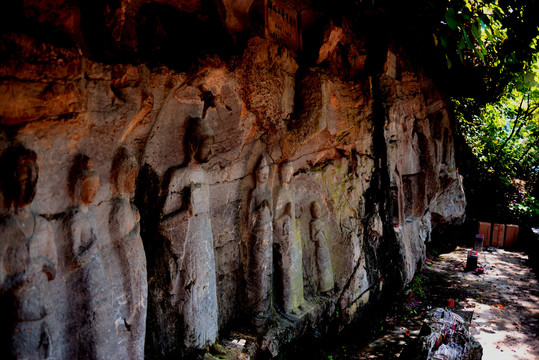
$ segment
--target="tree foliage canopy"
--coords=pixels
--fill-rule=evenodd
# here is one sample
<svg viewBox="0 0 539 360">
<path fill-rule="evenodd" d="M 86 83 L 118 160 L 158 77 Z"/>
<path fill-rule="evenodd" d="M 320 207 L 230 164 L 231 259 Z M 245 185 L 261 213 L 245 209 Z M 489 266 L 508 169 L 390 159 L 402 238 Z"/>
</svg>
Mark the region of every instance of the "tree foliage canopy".
<svg viewBox="0 0 539 360">
<path fill-rule="evenodd" d="M 537 198 L 539 174 L 539 65 L 537 54 L 539 27 L 533 14 L 537 14 L 537 2 L 495 1 L 467 1 L 459 2 L 465 6 L 458 11 L 450 6 L 446 13 L 446 23 L 455 38 L 452 44 L 462 66 L 474 66 L 484 75 L 485 83 L 484 95 L 473 98 L 456 98 L 454 102 L 461 132 L 464 137 L 471 156 L 464 161 L 466 182 L 472 215 L 486 217 L 492 221 L 539 224 L 539 202 Z M 453 59 L 450 55 L 450 48 L 448 44 L 447 62 L 449 68 Z"/>
<path fill-rule="evenodd" d="M 476 102 L 471 99 L 455 100 L 456 110 L 461 132 L 465 139 L 470 156 L 464 160 L 466 184 L 473 215 L 487 217 L 494 221 L 510 221 L 528 224 L 537 224 L 539 217 L 539 202 L 537 197 L 539 176 L 539 89 L 534 80 L 526 86 L 517 86 L 516 83 L 510 84 L 502 94 L 497 102 L 478 107 Z"/>
<path fill-rule="evenodd" d="M 539 5 L 537 1 L 499 0 L 454 0 L 448 2 L 442 25 L 436 29 L 433 35 L 437 46 L 444 52 L 448 68 L 456 67 L 456 71 L 462 71 L 473 74 L 482 80 L 482 88 L 475 101 L 490 102 L 498 99 L 510 83 L 518 79 L 527 82 L 534 76 L 530 64 L 534 64 L 537 51 L 537 39 L 539 35 L 539 21 L 536 14 L 539 14 Z"/>
</svg>

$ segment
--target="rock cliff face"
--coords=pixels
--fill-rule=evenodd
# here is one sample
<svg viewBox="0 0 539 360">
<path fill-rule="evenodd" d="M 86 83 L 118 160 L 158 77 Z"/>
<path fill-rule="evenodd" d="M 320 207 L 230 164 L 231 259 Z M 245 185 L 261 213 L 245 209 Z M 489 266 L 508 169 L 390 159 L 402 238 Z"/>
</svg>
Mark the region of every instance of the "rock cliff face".
<svg viewBox="0 0 539 360">
<path fill-rule="evenodd" d="M 342 328 L 359 317 L 366 307 L 400 290 L 423 264 L 432 228 L 441 223 L 458 221 L 463 217 L 465 200 L 453 153 L 452 121 L 443 98 L 433 83 L 396 43 L 372 44 L 377 40 L 352 29 L 347 20 L 323 23 L 317 49 L 303 49 L 316 55 L 311 62 L 299 60 L 301 54 L 257 33 L 260 2 L 136 1 L 97 2 L 84 6 L 68 0 L 50 2 L 24 1 L 16 7 L 0 41 L 0 145 L 6 165 L 13 156 L 10 149 L 20 146 L 35 151 L 39 174 L 30 212 L 46 223 L 56 249 L 55 274 L 46 283 L 53 300 L 48 310 L 47 323 L 31 335 L 46 338 L 46 345 L 12 341 L 12 347 L 36 347 L 55 358 L 71 358 L 84 352 L 96 358 L 143 358 L 143 346 L 148 358 L 174 357 L 215 342 L 225 329 L 246 328 L 259 336 L 259 349 L 276 356 L 281 347 L 313 329 Z M 1 303 L 32 283 L 17 283 L 17 273 L 7 260 L 23 248 L 0 251 Z M 25 183 L 26 177 L 12 171 L 2 175 L 3 217 L 17 216 L 12 183 Z M 138 174 L 116 159 L 125 151 L 138 163 Z M 26 326 L 34 320 L 14 316 L 13 326 Z M 9 340 L 14 327 L 2 329 Z M 12 228 L 2 224 L 3 237 Z M 27 268 L 36 267 L 30 255 Z M 82 166 L 81 153 L 90 159 Z M 124 175 L 118 175 L 118 167 L 126 168 Z M 128 187 L 132 178 L 134 193 Z"/>
</svg>

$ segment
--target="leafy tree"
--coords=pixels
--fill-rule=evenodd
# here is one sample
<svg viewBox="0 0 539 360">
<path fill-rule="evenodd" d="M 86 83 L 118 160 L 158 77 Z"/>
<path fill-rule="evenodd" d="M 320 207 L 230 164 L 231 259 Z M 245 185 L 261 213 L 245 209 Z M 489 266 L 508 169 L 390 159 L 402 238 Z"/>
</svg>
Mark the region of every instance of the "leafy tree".
<svg viewBox="0 0 539 360">
<path fill-rule="evenodd" d="M 482 218 L 487 217 L 492 221 L 515 222 L 526 224 L 539 224 L 539 201 L 533 195 L 539 179 L 539 91 L 536 80 L 518 81 L 509 85 L 496 102 L 480 106 L 472 99 L 454 100 L 461 131 L 465 138 L 470 156 L 464 162 L 470 212 L 475 216 Z"/>
<path fill-rule="evenodd" d="M 529 65 L 534 62 L 537 51 L 537 39 L 539 35 L 539 21 L 536 16 L 539 12 L 539 4 L 537 0 L 526 1 L 510 0 L 454 0 L 448 2 L 442 25 L 436 28 L 433 34 L 434 39 L 437 46 L 445 56 L 447 66 L 455 72 L 463 74 L 477 83 L 471 86 L 476 92 L 472 94 L 477 102 L 485 103 L 499 100 L 499 96 L 505 91 L 506 86 L 524 74 L 530 76 Z"/>
</svg>

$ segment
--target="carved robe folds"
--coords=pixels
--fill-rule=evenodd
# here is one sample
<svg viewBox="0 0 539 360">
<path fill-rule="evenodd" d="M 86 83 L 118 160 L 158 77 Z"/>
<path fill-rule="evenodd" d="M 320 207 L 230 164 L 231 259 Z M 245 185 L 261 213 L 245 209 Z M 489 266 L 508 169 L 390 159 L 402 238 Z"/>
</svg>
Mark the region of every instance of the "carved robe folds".
<svg viewBox="0 0 539 360">
<path fill-rule="evenodd" d="M 9 215 L 0 221 L 0 230 L 2 237 L 0 244 L 0 295 L 2 310 L 6 313 L 3 317 L 0 333 L 4 336 L 10 334 L 11 338 L 2 339 L 1 343 L 8 342 L 11 350 L 5 348 L 0 352 L 7 353 L 14 358 L 45 358 L 51 355 L 50 314 L 54 311 L 47 287 L 47 282 L 54 277 L 57 265 L 56 256 L 56 247 L 54 243 L 50 226 L 44 218 L 32 214 L 28 215 L 34 218 L 30 236 L 26 236 L 18 221 L 16 215 Z"/>
<path fill-rule="evenodd" d="M 169 243 L 170 249 L 176 261 L 171 267 L 173 301 L 184 321 L 184 346 L 191 348 L 201 348 L 216 340 L 218 329 L 218 314 L 216 290 L 215 263 L 209 199 L 209 186 L 206 179 L 206 174 L 200 165 L 190 165 L 175 170 L 172 175 L 163 211 L 164 216 L 160 223 L 159 231 Z"/>
<path fill-rule="evenodd" d="M 281 275 L 282 297 L 282 302 L 285 313 L 295 315 L 301 314 L 301 308 L 305 303 L 303 291 L 303 279 L 302 246 L 299 231 L 297 232 L 294 200 L 294 196 L 291 191 L 289 185 L 292 178 L 293 170 L 290 163 L 281 164 L 281 186 L 278 190 L 275 203 L 274 240 L 279 250 L 279 266 Z"/>
<path fill-rule="evenodd" d="M 271 202 L 271 193 L 265 185 L 254 190 L 251 195 L 250 217 L 251 229 L 251 258 L 249 266 L 248 291 L 250 309 L 254 315 L 253 322 L 255 326 L 259 327 L 264 324 L 271 308 L 271 285 L 273 254 L 273 228 Z"/>
<path fill-rule="evenodd" d="M 71 245 L 74 270 L 68 278 L 68 294 L 79 294 L 81 295 L 70 299 L 70 309 L 71 323 L 70 332 L 82 335 L 70 340 L 72 356 L 87 356 L 93 359 L 106 358 L 107 344 L 114 340 L 110 338 L 112 325 L 112 300 L 110 292 L 110 288 L 100 250 L 97 245 L 97 240 L 95 217 L 90 210 L 86 213 L 78 209 L 71 209 L 66 220 L 67 232 Z"/>
<path fill-rule="evenodd" d="M 144 358 L 144 347 L 146 318 L 147 296 L 148 291 L 147 286 L 146 261 L 144 249 L 140 235 L 139 213 L 136 207 L 123 199 L 114 199 L 111 215 L 111 237 L 116 249 L 121 266 L 124 290 L 126 297 L 127 312 L 124 320 L 130 327 L 129 332 L 130 342 L 128 351 L 131 359 Z"/>
<path fill-rule="evenodd" d="M 328 231 L 325 223 L 321 220 L 316 218 L 311 221 L 310 228 L 311 238 L 314 243 L 315 241 L 316 251 L 316 261 L 318 276 L 318 289 L 320 293 L 324 293 L 334 289 L 334 276 L 328 243 L 327 240 Z"/>
</svg>

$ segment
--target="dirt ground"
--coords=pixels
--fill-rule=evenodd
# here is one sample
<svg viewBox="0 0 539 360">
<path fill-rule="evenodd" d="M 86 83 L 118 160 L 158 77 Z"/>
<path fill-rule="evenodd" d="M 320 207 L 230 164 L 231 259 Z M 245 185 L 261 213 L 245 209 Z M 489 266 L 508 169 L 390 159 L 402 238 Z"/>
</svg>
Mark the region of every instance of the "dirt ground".
<svg viewBox="0 0 539 360">
<path fill-rule="evenodd" d="M 478 265 L 485 269 L 482 274 L 464 271 L 469 249 L 458 248 L 453 252 L 428 259 L 424 270 L 412 283 L 413 291 L 409 290 L 396 302 L 387 316 L 379 323 L 379 329 L 368 344 L 360 345 L 343 344 L 333 351 L 328 351 L 321 357 L 333 360 L 356 359 L 402 359 L 403 351 L 408 343 L 417 339 L 425 314 L 431 309 L 437 307 L 445 307 L 461 315 L 469 323 L 471 332 L 483 347 L 483 359 L 488 360 L 518 359 L 520 360 L 539 359 L 539 286 L 536 275 L 527 264 L 527 254 L 492 248 L 488 249 L 479 254 Z M 455 306 L 449 307 L 449 299 L 453 299 Z"/>
<path fill-rule="evenodd" d="M 526 263 L 527 255 L 520 253 L 491 248 L 481 253 L 478 260 L 479 266 L 484 268 L 483 274 L 461 271 L 465 265 L 468 250 L 460 248 L 453 252 L 442 255 L 428 266 L 424 276 L 434 277 L 428 280 L 429 293 L 436 298 L 436 306 L 440 306 L 448 298 L 454 298 L 456 312 L 460 312 L 467 320 L 471 320 L 470 327 L 471 333 L 483 345 L 483 359 L 539 359 L 539 285 L 535 274 Z M 443 287 L 443 281 L 435 281 L 444 277 L 448 286 Z"/>
</svg>

